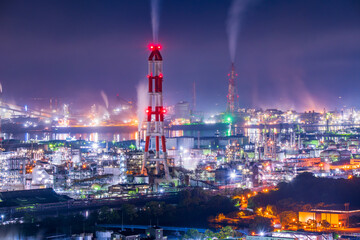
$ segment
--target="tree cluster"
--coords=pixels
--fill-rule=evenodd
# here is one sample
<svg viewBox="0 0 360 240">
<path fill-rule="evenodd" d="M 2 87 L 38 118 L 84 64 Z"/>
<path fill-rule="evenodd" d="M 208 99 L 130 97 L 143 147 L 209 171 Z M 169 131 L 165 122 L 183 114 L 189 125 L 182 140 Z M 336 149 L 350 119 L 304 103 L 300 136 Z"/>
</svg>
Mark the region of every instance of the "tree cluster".
<svg viewBox="0 0 360 240">
<path fill-rule="evenodd" d="M 160 201 L 152 201 L 148 202 L 143 206 L 137 206 L 129 204 L 124 204 L 120 209 L 111 211 L 108 209 L 101 209 L 99 213 L 99 223 L 118 223 L 123 222 L 126 224 L 155 224 L 177 226 L 207 227 L 207 220 L 221 213 L 227 214 L 236 210 L 233 201 L 226 196 L 212 195 L 205 191 L 199 188 L 194 188 L 196 189 L 186 190 L 180 192 L 177 204 L 170 204 Z"/>
<path fill-rule="evenodd" d="M 309 173 L 304 173 L 297 176 L 292 182 L 286 183 L 278 183 L 278 191 L 272 191 L 268 193 L 260 193 L 256 196 L 250 199 L 248 206 L 255 209 L 255 208 L 262 207 L 269 205 L 275 205 L 278 212 L 289 211 L 306 211 L 316 207 L 321 207 L 326 205 L 350 203 L 351 207 L 360 207 L 360 188 L 358 187 L 360 184 L 360 178 L 344 179 L 318 178 Z"/>
<path fill-rule="evenodd" d="M 187 240 L 198 239 L 196 240 L 211 239 L 215 239 L 213 238 L 220 239 L 226 239 L 230 237 L 240 237 L 242 234 L 234 230 L 229 226 L 221 228 L 219 231 L 215 232 L 214 232 L 210 230 L 206 230 L 205 233 L 201 233 L 197 230 L 195 229 L 191 229 L 186 232 L 183 236 L 182 239 Z"/>
</svg>

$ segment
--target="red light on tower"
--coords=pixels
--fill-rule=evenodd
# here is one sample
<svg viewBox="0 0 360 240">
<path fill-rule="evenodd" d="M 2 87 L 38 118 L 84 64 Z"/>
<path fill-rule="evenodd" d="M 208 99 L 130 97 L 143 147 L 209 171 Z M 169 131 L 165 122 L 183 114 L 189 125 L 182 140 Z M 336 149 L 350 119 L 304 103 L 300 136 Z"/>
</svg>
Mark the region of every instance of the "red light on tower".
<svg viewBox="0 0 360 240">
<path fill-rule="evenodd" d="M 149 50 L 153 51 L 154 50 L 158 50 L 162 49 L 162 46 L 159 44 L 149 44 Z"/>
</svg>

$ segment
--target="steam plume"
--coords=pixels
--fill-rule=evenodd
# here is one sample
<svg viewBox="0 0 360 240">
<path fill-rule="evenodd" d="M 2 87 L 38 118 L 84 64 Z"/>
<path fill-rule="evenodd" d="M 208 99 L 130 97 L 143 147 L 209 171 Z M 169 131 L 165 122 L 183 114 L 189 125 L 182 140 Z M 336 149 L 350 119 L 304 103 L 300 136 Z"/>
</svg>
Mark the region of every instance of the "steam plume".
<svg viewBox="0 0 360 240">
<path fill-rule="evenodd" d="M 106 109 L 108 109 L 109 105 L 108 97 L 107 97 L 106 93 L 102 90 L 100 93 L 103 100 L 105 104 Z"/>
<path fill-rule="evenodd" d="M 229 45 L 229 50 L 231 61 L 234 62 L 235 60 L 236 51 L 236 47 L 239 29 L 241 26 L 242 15 L 243 15 L 245 11 L 247 6 L 250 2 L 250 0 L 233 0 L 230 7 L 228 14 L 227 25 L 227 30 Z"/>
<path fill-rule="evenodd" d="M 152 26 L 153 42 L 156 43 L 158 42 L 159 23 L 159 4 L 160 0 L 151 0 L 151 18 Z"/>
<path fill-rule="evenodd" d="M 140 131 L 145 117 L 145 110 L 148 104 L 147 99 L 147 87 L 145 83 L 144 82 L 140 82 L 137 86 L 136 91 L 137 89 L 137 108 L 138 126 L 138 131 Z"/>
</svg>

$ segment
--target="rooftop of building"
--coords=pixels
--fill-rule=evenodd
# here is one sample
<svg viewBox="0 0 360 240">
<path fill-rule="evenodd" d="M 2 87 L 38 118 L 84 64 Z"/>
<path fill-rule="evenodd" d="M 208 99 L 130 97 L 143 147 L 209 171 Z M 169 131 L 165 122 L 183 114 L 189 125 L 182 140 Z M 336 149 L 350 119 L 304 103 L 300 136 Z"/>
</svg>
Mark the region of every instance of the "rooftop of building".
<svg viewBox="0 0 360 240">
<path fill-rule="evenodd" d="M 332 233 L 324 232 L 318 232 L 302 231 L 282 231 L 280 232 L 272 232 L 271 234 L 274 238 L 274 236 L 278 237 L 278 236 L 295 235 L 303 235 L 312 236 L 327 235 Z"/>
</svg>

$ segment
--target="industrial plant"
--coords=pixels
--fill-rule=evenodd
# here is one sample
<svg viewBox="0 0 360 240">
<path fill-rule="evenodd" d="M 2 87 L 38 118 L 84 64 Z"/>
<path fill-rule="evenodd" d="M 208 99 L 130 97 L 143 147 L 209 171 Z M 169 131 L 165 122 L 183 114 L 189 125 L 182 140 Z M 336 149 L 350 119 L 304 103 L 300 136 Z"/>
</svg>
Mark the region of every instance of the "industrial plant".
<svg viewBox="0 0 360 240">
<path fill-rule="evenodd" d="M 139 5 L 128 2 L 40 2 L 34 3 L 4 3 L 4 15 L 0 20 L 0 47 L 4 46 L 0 74 L 0 239 L 117 239 L 130 240 L 151 239 L 160 240 L 173 239 L 324 240 L 360 238 L 360 110 L 356 93 L 359 61 L 359 25 L 353 26 L 360 18 L 358 2 L 350 0 L 345 3 L 331 0 L 326 6 L 310 1 L 278 1 L 271 3 L 242 0 L 195 2 L 140 1 Z M 150 21 L 152 28 L 152 40 L 146 30 Z M 166 18 L 160 25 L 160 8 Z M 159 26 L 165 31 L 159 38 Z"/>
</svg>

